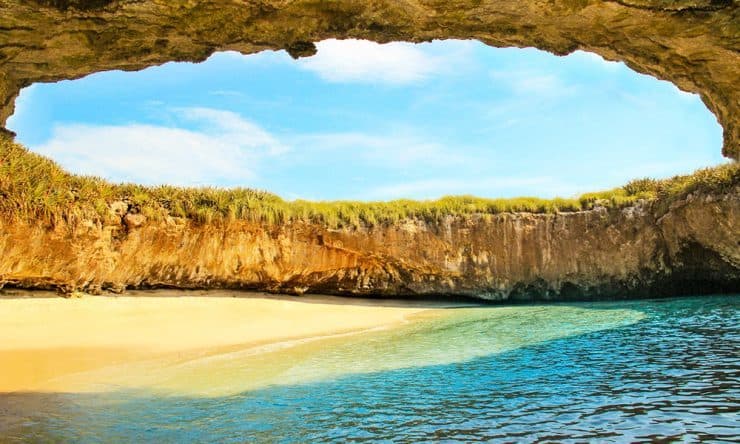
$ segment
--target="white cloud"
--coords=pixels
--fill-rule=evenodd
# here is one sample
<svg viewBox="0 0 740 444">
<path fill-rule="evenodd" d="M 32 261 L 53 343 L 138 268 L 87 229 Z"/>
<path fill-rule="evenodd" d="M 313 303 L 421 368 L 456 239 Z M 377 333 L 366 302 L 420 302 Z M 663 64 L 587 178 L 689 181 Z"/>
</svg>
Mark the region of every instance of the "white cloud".
<svg viewBox="0 0 740 444">
<path fill-rule="evenodd" d="M 275 137 L 254 123 L 245 119 L 238 114 L 233 112 L 208 108 L 190 107 L 192 108 L 179 108 L 175 109 L 182 117 L 198 124 L 202 132 L 224 143 L 239 147 L 243 150 L 254 152 L 261 150 L 271 155 L 283 154 L 289 149 L 280 143 Z"/>
<path fill-rule="evenodd" d="M 208 184 L 231 185 L 245 185 L 257 177 L 256 170 L 261 160 L 267 156 L 276 156 L 285 152 L 287 148 L 258 126 L 231 112 L 201 108 L 176 109 L 174 114 L 203 126 L 200 130 L 137 124 L 114 126 L 97 126 L 74 124 L 56 126 L 49 141 L 34 148 L 35 152 L 51 157 L 67 169 L 77 173 L 101 176 L 112 180 L 150 184 L 199 185 Z"/>
<path fill-rule="evenodd" d="M 396 128 L 377 135 L 358 132 L 302 134 L 275 136 L 254 123 L 233 112 L 215 109 L 193 107 L 168 109 L 171 126 L 162 126 L 141 124 L 109 125 L 64 124 L 55 126 L 49 141 L 33 147 L 34 151 L 54 159 L 66 169 L 75 173 L 100 176 L 110 180 L 148 184 L 240 186 L 261 187 L 268 173 L 272 174 L 288 166 L 311 165 L 319 159 L 389 171 L 414 171 L 422 168 L 469 167 L 474 160 L 463 154 L 462 150 L 452 150 L 415 132 L 412 128 Z"/>
<path fill-rule="evenodd" d="M 575 59 L 580 59 L 600 66 L 604 68 L 611 69 L 617 69 L 625 66 L 623 62 L 606 60 L 601 56 L 597 54 L 590 52 L 579 50 L 567 56 L 568 58 Z"/>
<path fill-rule="evenodd" d="M 496 82 L 501 83 L 519 95 L 535 95 L 539 97 L 558 97 L 570 94 L 574 91 L 574 87 L 565 83 L 559 76 L 552 74 L 531 70 L 504 70 L 500 71 L 490 71 L 490 77 Z"/>
<path fill-rule="evenodd" d="M 350 156 L 369 164 L 389 169 L 417 168 L 421 166 L 446 166 L 465 163 L 468 159 L 459 150 L 453 151 L 446 148 L 442 144 L 429 140 L 408 129 L 377 135 L 355 132 L 313 134 L 297 136 L 291 145 L 302 147 L 305 151 L 315 155 L 325 154 L 335 156 L 345 155 Z"/>
<path fill-rule="evenodd" d="M 440 58 L 427 53 L 414 44 L 396 42 L 383 44 L 362 40 L 337 40 L 331 39 L 317 43 L 318 53 L 312 57 L 300 59 L 298 63 L 301 68 L 314 72 L 324 79 L 331 82 L 345 82 L 407 84 L 423 80 L 442 68 L 443 62 Z"/>
</svg>

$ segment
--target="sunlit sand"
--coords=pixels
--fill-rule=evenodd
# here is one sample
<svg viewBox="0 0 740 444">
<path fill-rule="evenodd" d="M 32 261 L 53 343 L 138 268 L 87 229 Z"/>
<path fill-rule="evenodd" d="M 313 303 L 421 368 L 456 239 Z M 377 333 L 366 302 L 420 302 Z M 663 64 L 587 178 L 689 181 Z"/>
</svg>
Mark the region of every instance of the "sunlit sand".
<svg viewBox="0 0 740 444">
<path fill-rule="evenodd" d="M 27 391 L 65 391 L 65 384 L 59 379 L 74 374 L 122 364 L 129 366 L 142 362 L 187 360 L 242 350 L 260 350 L 272 344 L 290 344 L 311 339 L 349 334 L 402 324 L 409 315 L 425 310 L 419 306 L 383 306 L 359 305 L 350 299 L 341 304 L 336 297 L 329 302 L 308 302 L 257 295 L 250 297 L 229 297 L 245 293 L 209 292 L 206 296 L 156 297 L 86 297 L 81 299 L 39 298 L 0 299 L 0 392 Z"/>
<path fill-rule="evenodd" d="M 0 299 L 0 335 L 4 340 L 0 346 L 0 392 L 28 392 L 81 393 L 132 390 L 194 396 L 224 396 L 274 385 L 293 385 L 338 378 L 347 375 L 462 362 L 547 341 L 631 324 L 645 317 L 636 310 L 561 305 L 492 307 L 461 307 L 455 310 L 441 309 L 451 304 L 378 301 L 324 297 L 279 298 L 265 295 L 225 292 L 186 293 L 178 292 L 150 292 L 131 297 L 88 297 L 68 300 L 59 298 Z"/>
</svg>

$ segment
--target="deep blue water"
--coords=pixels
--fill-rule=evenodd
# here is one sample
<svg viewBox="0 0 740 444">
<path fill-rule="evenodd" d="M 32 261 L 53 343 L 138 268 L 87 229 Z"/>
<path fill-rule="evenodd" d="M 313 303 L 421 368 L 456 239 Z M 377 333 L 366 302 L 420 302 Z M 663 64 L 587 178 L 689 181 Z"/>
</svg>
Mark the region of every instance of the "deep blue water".
<svg viewBox="0 0 740 444">
<path fill-rule="evenodd" d="M 740 295 L 631 302 L 566 305 L 556 306 L 598 311 L 600 322 L 613 316 L 618 321 L 597 331 L 587 331 L 558 310 L 553 317 L 525 312 L 514 324 L 506 324 L 500 316 L 492 321 L 486 310 L 466 309 L 442 322 L 422 324 L 399 332 L 357 337 L 329 347 L 297 365 L 304 372 L 328 365 L 348 367 L 315 382 L 269 386 L 225 396 L 183 396 L 124 391 L 91 395 L 20 394 L 0 396 L 0 431 L 5 441 L 74 442 L 403 442 L 476 441 L 527 442 L 740 441 Z M 515 341 L 511 338 L 548 338 L 539 331 L 554 324 L 570 333 L 557 339 Z M 482 352 L 454 355 L 443 364 L 441 359 L 419 359 L 436 349 L 442 357 L 467 346 Z M 400 369 L 390 365 L 375 371 L 366 362 L 400 360 L 409 359 Z M 488 349 L 481 344 L 514 341 L 516 346 Z M 412 349 L 428 351 L 415 355 Z"/>
</svg>

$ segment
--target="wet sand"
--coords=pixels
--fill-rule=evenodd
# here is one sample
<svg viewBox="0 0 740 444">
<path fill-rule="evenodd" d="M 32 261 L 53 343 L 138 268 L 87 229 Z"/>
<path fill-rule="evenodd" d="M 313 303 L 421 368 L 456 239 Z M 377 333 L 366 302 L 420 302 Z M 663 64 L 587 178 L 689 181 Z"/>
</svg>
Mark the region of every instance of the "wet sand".
<svg viewBox="0 0 740 444">
<path fill-rule="evenodd" d="M 401 325 L 412 315 L 443 304 L 415 303 L 385 303 L 378 301 L 325 297 L 290 298 L 239 292 L 160 292 L 135 292 L 124 297 L 90 296 L 79 299 L 65 299 L 57 297 L 0 297 L 0 393 L 39 391 L 75 391 L 78 387 L 65 387 L 64 382 L 70 375 L 122 364 L 128 365 L 163 360 L 186 360 L 276 344 L 353 334 Z M 151 296 L 170 296 L 175 294 L 179 297 L 146 297 Z"/>
</svg>

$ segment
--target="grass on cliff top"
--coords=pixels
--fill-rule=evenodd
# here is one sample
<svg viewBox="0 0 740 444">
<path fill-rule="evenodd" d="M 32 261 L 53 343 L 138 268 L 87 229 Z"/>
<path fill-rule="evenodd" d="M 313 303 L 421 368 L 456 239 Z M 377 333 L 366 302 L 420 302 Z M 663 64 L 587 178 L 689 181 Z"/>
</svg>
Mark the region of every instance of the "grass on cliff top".
<svg viewBox="0 0 740 444">
<path fill-rule="evenodd" d="M 323 224 L 336 228 L 391 223 L 407 218 L 417 218 L 432 222 L 449 215 L 494 214 L 509 212 L 553 213 L 586 210 L 599 206 L 615 208 L 628 206 L 641 199 L 659 199 L 668 203 L 694 191 L 723 192 L 740 183 L 740 168 L 737 162 L 697 171 L 693 174 L 664 180 L 638 179 L 616 189 L 585 194 L 577 198 L 563 198 L 545 199 L 530 197 L 503 199 L 488 199 L 469 196 L 451 196 L 429 201 L 399 200 L 380 202 L 335 201 L 331 202 L 285 201 L 276 195 L 267 192 L 243 188 L 225 189 L 211 187 L 183 188 L 168 186 L 149 187 L 131 184 L 113 184 L 101 178 L 69 174 L 51 160 L 30 152 L 24 147 L 5 138 L 0 138 L 0 214 L 9 219 L 41 220 L 53 225 L 59 222 L 102 218 L 109 214 L 109 204 L 123 199 L 134 209 L 151 219 L 159 220 L 169 216 L 185 218 L 200 223 L 207 223 L 239 219 L 271 224 L 297 220 Z"/>
</svg>

